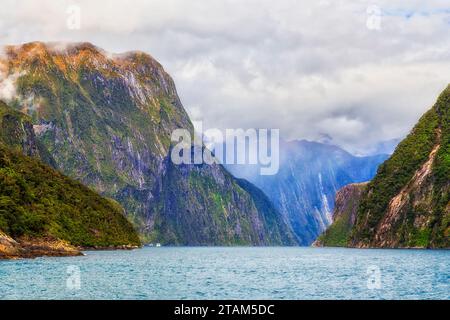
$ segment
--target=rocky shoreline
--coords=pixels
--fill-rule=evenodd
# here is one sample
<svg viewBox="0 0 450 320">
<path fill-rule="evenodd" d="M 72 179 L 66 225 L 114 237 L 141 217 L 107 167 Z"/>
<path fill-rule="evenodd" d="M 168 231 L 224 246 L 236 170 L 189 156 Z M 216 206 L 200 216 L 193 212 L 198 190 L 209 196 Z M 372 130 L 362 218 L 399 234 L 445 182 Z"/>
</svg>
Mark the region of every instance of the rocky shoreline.
<svg viewBox="0 0 450 320">
<path fill-rule="evenodd" d="M 122 250 L 133 250 L 141 248 L 141 247 L 133 245 L 120 245 L 116 246 L 103 246 L 83 247 L 77 247 L 78 250 L 83 251 L 103 251 Z"/>
<path fill-rule="evenodd" d="M 63 240 L 51 238 L 42 238 L 36 239 L 28 238 L 24 238 L 16 240 L 0 231 L 0 260 L 35 258 L 44 256 L 49 257 L 61 257 L 80 256 L 85 255 L 81 252 L 84 250 L 131 250 L 139 248 L 138 246 L 129 245 L 111 246 L 102 247 L 98 246 L 92 247 L 76 247 Z"/>
<path fill-rule="evenodd" d="M 62 256 L 79 256 L 83 254 L 77 248 L 62 240 L 46 238 L 38 239 L 22 238 L 24 239 L 15 240 L 4 233 L 0 233 L 0 259 L 36 258 L 42 256 L 53 256 L 57 257 Z"/>
</svg>

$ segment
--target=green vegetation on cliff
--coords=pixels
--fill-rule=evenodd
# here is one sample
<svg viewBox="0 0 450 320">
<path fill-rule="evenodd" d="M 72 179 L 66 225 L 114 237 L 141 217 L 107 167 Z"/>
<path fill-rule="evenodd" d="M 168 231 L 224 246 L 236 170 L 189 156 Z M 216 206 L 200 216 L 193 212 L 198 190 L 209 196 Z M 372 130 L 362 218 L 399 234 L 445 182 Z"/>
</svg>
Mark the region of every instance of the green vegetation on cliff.
<svg viewBox="0 0 450 320">
<path fill-rule="evenodd" d="M 156 241 L 169 244 L 182 245 L 225 245 L 229 246 L 238 245 L 296 245 L 297 243 L 291 231 L 270 202 L 261 191 L 245 180 L 237 180 L 220 165 L 175 165 L 168 160 L 166 174 L 163 178 L 162 192 L 158 203 L 154 208 L 154 231 L 150 233 L 150 241 Z"/>
<path fill-rule="evenodd" d="M 9 74 L 18 75 L 16 83 L 17 95 L 14 107 L 31 118 L 35 127 L 37 138 L 51 154 L 61 172 L 104 195 L 117 201 L 125 208 L 129 219 L 139 231 L 142 239 L 165 244 L 217 245 L 250 244 L 280 244 L 280 238 L 272 239 L 264 218 L 264 212 L 260 211 L 249 193 L 239 187 L 235 179 L 221 166 L 182 167 L 174 168 L 170 162 L 171 134 L 176 129 L 182 128 L 193 132 L 193 126 L 177 94 L 174 82 L 159 63 L 146 53 L 132 52 L 118 55 L 108 54 L 91 44 L 85 43 L 70 44 L 64 47 L 35 42 L 18 46 L 5 47 L 5 55 L 0 56 L 0 62 Z"/>
<path fill-rule="evenodd" d="M 21 152 L 25 155 L 41 159 L 43 162 L 48 164 L 54 168 L 58 167 L 57 166 L 53 158 L 43 144 L 35 138 L 32 122 L 30 117 L 8 106 L 7 104 L 0 100 L 0 141 L 7 145 L 10 150 Z"/>
<path fill-rule="evenodd" d="M 450 87 L 449 85 L 439 97 L 436 103 L 419 121 L 412 131 L 399 145 L 391 158 L 381 165 L 376 176 L 370 184 L 360 204 L 358 217 L 352 234 L 351 245 L 358 246 L 409 247 L 450 247 L 450 208 L 449 201 L 450 179 Z"/>
<path fill-rule="evenodd" d="M 75 181 L 66 177 L 37 160 L 8 149 L 5 145 L 0 144 L 0 229 L 15 238 L 26 237 L 36 238 L 49 236 L 65 240 L 73 245 L 90 247 L 95 246 L 139 245 L 139 240 L 133 228 L 123 215 L 123 209 L 116 202 L 101 197 L 90 189 Z"/>
<path fill-rule="evenodd" d="M 267 196 L 257 187 L 245 179 L 237 179 L 238 185 L 252 196 L 253 200 L 258 211 L 262 213 L 262 217 L 266 230 L 269 235 L 268 239 L 274 239 L 272 244 L 285 245 L 296 245 L 297 241 L 293 232 L 287 223 L 283 223 L 281 215 Z"/>
<path fill-rule="evenodd" d="M 73 245 L 90 247 L 95 246 L 105 247 L 110 246 L 139 245 L 139 239 L 133 228 L 123 215 L 124 211 L 115 201 L 103 198 L 80 183 L 66 177 L 40 161 L 42 151 L 37 147 L 38 143 L 35 139 L 32 125 L 28 117 L 12 109 L 0 100 L 0 229 L 14 238 L 44 238 L 48 237 L 65 240 Z"/>
</svg>

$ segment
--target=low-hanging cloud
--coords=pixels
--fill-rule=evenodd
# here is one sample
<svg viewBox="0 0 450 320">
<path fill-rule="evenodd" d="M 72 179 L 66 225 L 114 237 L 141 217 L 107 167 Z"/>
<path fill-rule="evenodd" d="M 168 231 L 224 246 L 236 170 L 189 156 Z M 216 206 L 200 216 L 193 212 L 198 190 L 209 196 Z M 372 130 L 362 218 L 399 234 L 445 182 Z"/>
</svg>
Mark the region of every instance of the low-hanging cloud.
<svg viewBox="0 0 450 320">
<path fill-rule="evenodd" d="M 39 2 L 30 0 L 2 1 L 0 16 L 0 44 L 16 44 L 31 41 L 89 41 L 111 52 L 134 50 L 147 51 L 160 61 L 175 80 L 181 98 L 193 120 L 202 120 L 205 127 L 232 128 L 278 128 L 285 139 L 319 139 L 324 136 L 331 136 L 333 142 L 355 152 L 363 152 L 378 142 L 404 136 L 423 112 L 431 106 L 439 93 L 449 83 L 450 65 L 450 7 L 447 1 L 369 1 L 309 1 L 287 0 L 274 1 L 262 0 L 160 0 L 127 2 L 116 0 L 93 1 L 81 0 L 44 0 Z M 67 27 L 67 8 L 74 5 L 80 8 L 80 29 L 73 30 Z"/>
<path fill-rule="evenodd" d="M 9 102 L 15 98 L 16 98 L 17 94 L 16 89 L 16 81 L 19 77 L 21 74 L 17 73 L 13 73 L 13 74 L 8 73 L 6 66 L 3 64 L 0 56 L 0 100 L 3 100 L 5 102 Z"/>
<path fill-rule="evenodd" d="M 16 93 L 14 80 L 9 77 L 1 80 L 0 81 L 0 100 L 9 101 L 13 99 Z M 2 76 L 0 73 L 0 77 Z"/>
</svg>

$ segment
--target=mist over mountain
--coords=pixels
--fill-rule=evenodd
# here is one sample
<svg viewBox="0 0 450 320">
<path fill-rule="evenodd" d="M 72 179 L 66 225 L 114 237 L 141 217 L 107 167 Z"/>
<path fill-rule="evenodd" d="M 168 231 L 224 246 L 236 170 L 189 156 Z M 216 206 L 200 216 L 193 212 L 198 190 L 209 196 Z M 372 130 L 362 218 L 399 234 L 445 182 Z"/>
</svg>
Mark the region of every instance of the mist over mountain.
<svg viewBox="0 0 450 320">
<path fill-rule="evenodd" d="M 402 139 L 398 138 L 394 138 L 396 139 L 392 139 L 379 142 L 370 148 L 365 152 L 365 155 L 369 155 L 386 154 L 390 155 L 393 154 L 397 146 L 401 141 Z"/>
<path fill-rule="evenodd" d="M 399 145 L 394 153 L 380 168 L 378 173 L 370 183 L 361 198 L 356 221 L 349 237 L 348 245 L 358 247 L 389 247 L 393 248 L 406 247 L 448 248 L 450 244 L 450 84 L 446 89 L 441 93 L 433 107 L 422 116 L 409 134 Z"/>
<path fill-rule="evenodd" d="M 349 185 L 339 191 L 337 200 L 340 204 L 335 210 L 331 227 L 320 237 L 316 244 L 328 246 L 345 246 L 365 248 L 372 247 L 395 248 L 404 247 L 411 248 L 448 248 L 450 236 L 450 160 L 450 85 L 441 94 L 432 108 L 423 115 L 407 137 L 399 145 L 391 157 L 381 165 L 376 176 L 370 183 L 363 185 Z"/>
<path fill-rule="evenodd" d="M 190 165 L 176 166 L 170 161 L 171 133 L 179 127 L 193 132 L 192 124 L 177 94 L 174 82 L 159 63 L 149 55 L 141 52 L 131 52 L 119 55 L 110 54 L 88 43 L 60 44 L 34 43 L 5 47 L 5 55 L 0 57 L 0 66 L 5 79 L 14 79 L 14 95 L 10 96 L 11 105 L 31 118 L 38 141 L 50 152 L 58 170 L 101 193 L 118 201 L 126 209 L 127 217 L 135 225 L 144 241 L 180 245 L 289 245 L 296 243 L 288 225 L 272 209 L 261 205 L 260 197 L 254 200 L 255 190 L 246 184 L 241 184 L 220 165 Z"/>
<path fill-rule="evenodd" d="M 260 174 L 260 165 L 225 164 L 226 168 L 237 177 L 246 179 L 253 183 L 265 192 L 286 221 L 290 224 L 301 244 L 310 245 L 332 222 L 331 216 L 334 206 L 334 201 L 337 190 L 348 184 L 368 181 L 375 175 L 378 167 L 389 156 L 384 154 L 362 157 L 355 156 L 336 146 L 317 142 L 303 140 L 287 142 L 282 141 L 280 145 L 280 171 L 275 175 L 264 176 Z"/>
<path fill-rule="evenodd" d="M 126 209 L 127 217 L 139 231 L 143 241 L 180 245 L 289 245 L 296 244 L 309 245 L 331 224 L 336 192 L 345 185 L 369 181 L 376 175 L 378 166 L 386 160 L 397 144 L 397 139 L 382 142 L 372 148 L 369 156 L 356 156 L 332 144 L 332 136 L 324 135 L 323 142 L 301 141 L 281 141 L 279 148 L 279 171 L 274 175 L 261 175 L 261 165 L 213 164 L 191 164 L 175 165 L 169 157 L 174 144 L 170 139 L 173 130 L 182 128 L 194 135 L 194 128 L 179 98 L 173 81 L 160 64 L 149 55 L 141 52 L 133 52 L 117 55 L 108 53 L 88 43 L 80 43 L 64 45 L 35 42 L 17 46 L 8 46 L 0 60 L 3 94 L 7 91 L 10 106 L 28 116 L 31 124 L 24 128 L 25 132 L 36 135 L 35 146 L 11 145 L 16 149 L 38 158 L 72 178 L 117 201 Z M 13 116 L 5 125 L 15 121 Z"/>
</svg>

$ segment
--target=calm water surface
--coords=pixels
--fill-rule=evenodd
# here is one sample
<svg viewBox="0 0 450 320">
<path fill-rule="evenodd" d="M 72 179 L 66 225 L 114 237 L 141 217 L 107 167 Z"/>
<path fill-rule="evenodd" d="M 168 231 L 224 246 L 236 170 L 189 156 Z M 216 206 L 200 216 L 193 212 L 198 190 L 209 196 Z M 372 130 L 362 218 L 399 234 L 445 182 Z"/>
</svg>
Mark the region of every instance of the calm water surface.
<svg viewBox="0 0 450 320">
<path fill-rule="evenodd" d="M 88 251 L 84 257 L 56 258 L 40 258 L 32 260 L 0 261 L 0 299 L 450 299 L 450 250 L 371 250 L 320 248 L 187 248 L 154 247 L 130 251 Z"/>
</svg>

